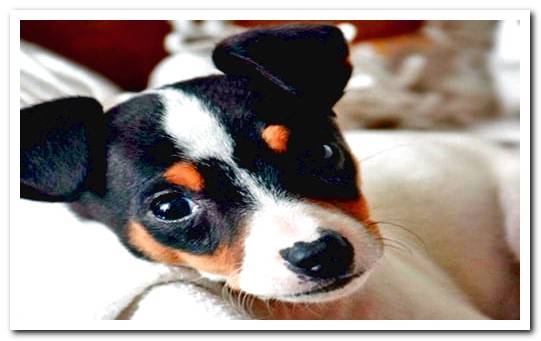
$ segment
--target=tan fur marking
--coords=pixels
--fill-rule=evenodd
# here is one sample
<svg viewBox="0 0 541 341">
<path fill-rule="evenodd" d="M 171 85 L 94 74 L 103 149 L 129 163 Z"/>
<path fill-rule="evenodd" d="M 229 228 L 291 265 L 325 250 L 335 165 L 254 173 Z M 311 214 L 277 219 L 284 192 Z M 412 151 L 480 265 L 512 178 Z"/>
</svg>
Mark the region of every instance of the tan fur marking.
<svg viewBox="0 0 541 341">
<path fill-rule="evenodd" d="M 290 130 L 286 127 L 282 125 L 269 125 L 263 130 L 262 135 L 263 140 L 265 141 L 270 148 L 278 153 L 283 153 L 287 151 L 287 145 L 289 140 L 290 134 Z"/>
<path fill-rule="evenodd" d="M 224 246 L 220 245 L 212 254 L 206 255 L 196 255 L 166 246 L 155 240 L 145 227 L 136 222 L 130 222 L 127 228 L 127 237 L 129 243 L 134 247 L 152 260 L 170 265 L 179 265 L 188 266 L 201 271 L 224 276 L 229 276 L 235 274 L 239 267 L 243 256 L 242 249 L 242 238 L 232 246 Z"/>
<path fill-rule="evenodd" d="M 168 168 L 164 174 L 164 178 L 169 182 L 177 185 L 182 186 L 196 192 L 203 190 L 204 186 L 204 181 L 203 177 L 196 168 L 193 164 L 185 162 L 179 162 Z"/>
<path fill-rule="evenodd" d="M 368 231 L 370 233 L 377 237 L 381 237 L 378 225 L 371 220 L 370 217 L 368 204 L 362 195 L 359 199 L 355 200 L 344 200 L 312 201 L 317 204 L 324 207 L 333 207 L 337 208 L 348 215 L 354 218 L 363 224 Z"/>
</svg>

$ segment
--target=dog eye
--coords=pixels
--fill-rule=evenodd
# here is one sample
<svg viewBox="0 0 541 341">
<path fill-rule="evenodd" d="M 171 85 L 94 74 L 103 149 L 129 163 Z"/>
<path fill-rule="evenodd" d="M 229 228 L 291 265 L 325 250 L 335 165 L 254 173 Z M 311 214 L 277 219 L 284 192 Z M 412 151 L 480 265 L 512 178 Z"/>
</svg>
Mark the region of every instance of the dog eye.
<svg viewBox="0 0 541 341">
<path fill-rule="evenodd" d="M 341 168 L 343 164 L 344 159 L 342 154 L 339 148 L 334 143 L 330 143 L 328 144 L 324 144 L 320 146 L 319 155 L 318 159 L 320 159 L 323 163 L 329 167 L 336 168 Z"/>
<path fill-rule="evenodd" d="M 335 152 L 332 146 L 327 144 L 324 144 L 322 147 L 322 157 L 327 160 L 331 159 L 335 154 Z"/>
<path fill-rule="evenodd" d="M 160 220 L 169 221 L 176 221 L 192 215 L 196 207 L 196 206 L 191 200 L 176 192 L 169 192 L 164 194 L 159 195 L 151 201 L 150 209 L 153 215 Z"/>
</svg>

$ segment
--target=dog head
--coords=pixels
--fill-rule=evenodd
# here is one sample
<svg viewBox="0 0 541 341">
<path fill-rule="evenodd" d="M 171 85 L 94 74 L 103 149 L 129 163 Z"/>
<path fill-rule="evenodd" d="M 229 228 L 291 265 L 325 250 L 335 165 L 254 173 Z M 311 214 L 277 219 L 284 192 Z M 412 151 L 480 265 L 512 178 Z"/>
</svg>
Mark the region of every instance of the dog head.
<svg viewBox="0 0 541 341">
<path fill-rule="evenodd" d="M 341 96 L 351 73 L 347 46 L 339 29 L 331 26 L 289 26 L 255 30 L 226 39 L 215 48 L 212 61 L 224 74 L 198 78 L 143 92 L 103 114 L 101 105 L 91 98 L 73 97 L 40 104 L 21 111 L 21 196 L 27 199 L 68 202 L 81 216 L 103 222 L 113 230 L 125 246 L 138 256 L 170 265 L 191 267 L 211 279 L 223 280 L 231 287 L 260 297 L 291 301 L 326 300 L 344 295 L 359 287 L 382 253 L 377 226 L 370 221 L 366 201 L 360 189 L 357 165 L 336 125 L 332 107 Z"/>
</svg>

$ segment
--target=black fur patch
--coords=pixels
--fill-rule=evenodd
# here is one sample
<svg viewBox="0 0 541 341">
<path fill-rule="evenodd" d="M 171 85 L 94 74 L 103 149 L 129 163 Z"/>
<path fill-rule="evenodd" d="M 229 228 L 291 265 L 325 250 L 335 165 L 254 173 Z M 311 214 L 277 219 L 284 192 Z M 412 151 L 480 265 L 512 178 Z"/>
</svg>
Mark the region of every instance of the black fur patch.
<svg viewBox="0 0 541 341">
<path fill-rule="evenodd" d="M 95 99 L 82 97 L 72 97 L 53 101 L 40 104 L 21 110 L 21 197 L 29 199 L 48 201 L 71 201 L 76 199 L 81 192 L 89 187 L 97 188 L 102 184 L 105 157 L 104 150 L 104 137 L 105 127 L 101 105 Z"/>
<path fill-rule="evenodd" d="M 348 53 L 348 47 L 340 30 L 334 26 L 314 25 L 291 25 L 271 28 L 257 29 L 226 39 L 218 45 L 213 54 L 213 61 L 220 70 L 229 75 L 237 75 L 244 76 L 252 80 L 254 87 L 268 85 L 272 85 L 301 99 L 307 104 L 317 107 L 324 107 L 329 108 L 342 96 L 342 92 L 351 74 L 352 68 L 347 61 Z"/>
</svg>

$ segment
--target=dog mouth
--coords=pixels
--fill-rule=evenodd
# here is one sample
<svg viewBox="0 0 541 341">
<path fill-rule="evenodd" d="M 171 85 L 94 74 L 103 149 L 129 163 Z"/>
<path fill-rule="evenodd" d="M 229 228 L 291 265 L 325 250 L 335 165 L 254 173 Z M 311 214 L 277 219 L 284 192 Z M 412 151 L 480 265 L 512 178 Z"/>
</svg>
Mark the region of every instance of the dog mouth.
<svg viewBox="0 0 541 341">
<path fill-rule="evenodd" d="M 345 287 L 355 279 L 360 277 L 364 273 L 362 272 L 356 273 L 328 280 L 312 289 L 292 294 L 285 296 L 288 298 L 300 298 L 304 297 L 329 293 Z"/>
</svg>

